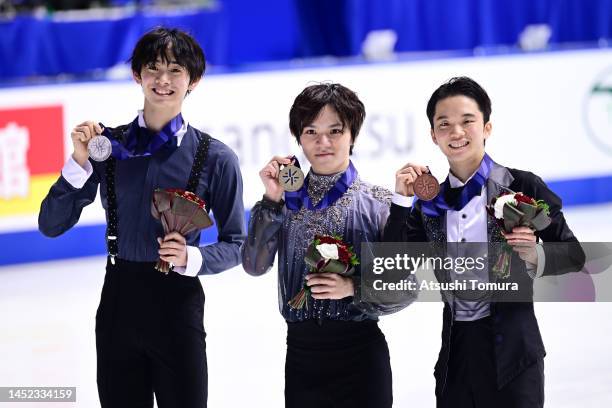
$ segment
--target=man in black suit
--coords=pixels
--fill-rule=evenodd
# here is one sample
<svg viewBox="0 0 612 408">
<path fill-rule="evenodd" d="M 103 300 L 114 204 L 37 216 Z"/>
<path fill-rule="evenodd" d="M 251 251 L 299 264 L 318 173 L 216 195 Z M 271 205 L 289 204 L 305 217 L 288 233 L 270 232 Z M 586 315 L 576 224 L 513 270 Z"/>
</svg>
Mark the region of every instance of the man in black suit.
<svg viewBox="0 0 612 408">
<path fill-rule="evenodd" d="M 505 241 L 513 249 L 511 281 L 529 282 L 528 296 L 533 291 L 531 278 L 580 270 L 584 263 L 584 253 L 561 213 L 561 200 L 539 177 L 529 172 L 507 168 L 496 163 L 485 153 L 485 143 L 491 132 L 491 103 L 486 91 L 470 78 L 457 77 L 440 86 L 431 96 L 427 108 L 432 140 L 447 158 L 450 166 L 448 178 L 442 183 L 440 195 L 432 201 L 417 200 L 411 205 L 415 178 L 429 171 L 426 167 L 408 163 L 396 173 L 396 187 L 390 214 L 385 228 L 384 241 L 392 242 L 489 242 L 489 276 L 493 265 L 491 253 L 492 243 Z M 494 297 L 476 299 L 445 292 L 443 318 L 442 344 L 435 370 L 437 407 L 497 407 L 542 407 L 544 402 L 544 375 L 543 360 L 545 353 L 531 298 L 510 302 Z M 546 202 L 550 207 L 551 225 L 537 232 L 527 227 L 516 227 L 509 233 L 502 231 L 494 218 L 486 210 L 492 199 L 508 189 Z"/>
</svg>

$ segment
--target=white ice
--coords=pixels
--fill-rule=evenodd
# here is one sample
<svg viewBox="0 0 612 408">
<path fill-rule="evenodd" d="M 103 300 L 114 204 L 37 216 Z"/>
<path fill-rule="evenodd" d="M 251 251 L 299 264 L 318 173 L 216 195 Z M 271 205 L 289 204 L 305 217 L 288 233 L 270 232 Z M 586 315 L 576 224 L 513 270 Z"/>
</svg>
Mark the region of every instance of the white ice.
<svg viewBox="0 0 612 408">
<path fill-rule="evenodd" d="M 99 407 L 96 385 L 94 319 L 103 280 L 105 257 L 94 257 L 54 262 L 21 265 L 0 268 L 0 386 L 77 386 L 77 403 L 46 403 L 44 407 Z M 219 275 L 201 278 L 206 295 L 205 318 L 209 380 L 209 407 L 279 408 L 283 406 L 284 365 L 286 328 L 277 308 L 276 271 L 255 279 L 238 267 Z M 546 406 L 557 408 L 612 407 L 612 394 L 609 387 L 612 382 L 612 352 L 609 346 L 612 335 L 612 303 L 537 303 L 536 311 L 548 354 L 545 360 L 546 390 Z M 394 384 L 395 407 L 435 407 L 433 368 L 440 345 L 441 316 L 442 304 L 416 303 L 398 314 L 382 318 L 381 325 L 390 347 Z M 577 237 L 585 241 L 612 241 L 612 204 L 597 206 L 575 207 L 564 212 Z M 18 407 L 40 407 L 40 404 L 20 403 Z"/>
</svg>

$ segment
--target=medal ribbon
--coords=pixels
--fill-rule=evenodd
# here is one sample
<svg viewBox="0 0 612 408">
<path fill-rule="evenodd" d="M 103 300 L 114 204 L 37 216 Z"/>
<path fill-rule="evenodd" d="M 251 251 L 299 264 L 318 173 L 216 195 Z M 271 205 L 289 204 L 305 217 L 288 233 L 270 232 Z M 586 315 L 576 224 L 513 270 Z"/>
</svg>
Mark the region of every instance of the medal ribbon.
<svg viewBox="0 0 612 408">
<path fill-rule="evenodd" d="M 182 128 L 184 121 L 180 112 L 178 115 L 173 118 L 158 132 L 153 132 L 145 128 L 139 126 L 137 117 L 131 124 L 126 140 L 122 142 L 111 136 L 110 132 L 105 127 L 102 133 L 110 139 L 112 147 L 112 156 L 119 160 L 123 160 L 135 157 L 140 157 L 149 156 L 164 148 L 177 148 L 177 139 L 174 135 Z"/>
<path fill-rule="evenodd" d="M 422 212 L 431 217 L 439 217 L 448 210 L 459 211 L 474 197 L 481 194 L 482 189 L 488 178 L 494 162 L 486 152 L 475 174 L 464 186 L 456 190 L 461 190 L 456 195 L 455 200 L 448 199 L 450 191 L 456 189 L 451 189 L 448 176 L 441 186 L 438 195 L 431 201 L 416 200 L 412 207 L 414 209 L 416 203 L 420 201 Z"/>
<path fill-rule="evenodd" d="M 313 205 L 312 201 L 308 195 L 309 175 L 305 178 L 303 186 L 298 190 L 294 192 L 285 191 L 285 199 L 286 207 L 291 210 L 297 211 L 304 206 L 310 210 L 317 210 L 327 208 L 335 203 L 348 189 L 358 176 L 358 172 L 350 160 L 349 165 L 347 169 L 325 195 L 317 205 Z M 294 156 L 294 165 L 300 169 L 299 161 Z"/>
</svg>

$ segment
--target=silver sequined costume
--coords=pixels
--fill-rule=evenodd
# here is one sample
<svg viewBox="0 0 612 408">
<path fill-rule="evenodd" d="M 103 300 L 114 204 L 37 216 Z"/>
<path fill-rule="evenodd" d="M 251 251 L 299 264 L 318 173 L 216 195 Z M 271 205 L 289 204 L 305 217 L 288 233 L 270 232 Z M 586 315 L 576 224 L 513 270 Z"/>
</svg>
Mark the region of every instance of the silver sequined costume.
<svg viewBox="0 0 612 408">
<path fill-rule="evenodd" d="M 278 272 L 279 310 L 286 320 L 291 322 L 312 319 L 353 320 L 375 319 L 380 315 L 395 312 L 408 304 L 386 305 L 366 303 L 360 301 L 360 266 L 358 265 L 353 276 L 356 292 L 356 296 L 338 300 L 318 300 L 308 297 L 308 307 L 297 311 L 286 304 L 303 286 L 305 275 L 310 271 L 304 260 L 306 250 L 316 235 L 339 235 L 352 247 L 360 259 L 361 242 L 377 242 L 381 240 L 383 229 L 388 216 L 392 193 L 389 190 L 364 182 L 358 176 L 343 196 L 326 209 L 310 210 L 303 207 L 298 211 L 292 211 L 266 200 L 256 203 L 251 212 L 248 237 L 242 248 L 242 259 L 244 270 L 253 275 L 265 274 L 271 267 L 278 251 Z M 310 173 L 308 193 L 315 206 L 333 185 L 340 175 L 322 176 Z"/>
</svg>

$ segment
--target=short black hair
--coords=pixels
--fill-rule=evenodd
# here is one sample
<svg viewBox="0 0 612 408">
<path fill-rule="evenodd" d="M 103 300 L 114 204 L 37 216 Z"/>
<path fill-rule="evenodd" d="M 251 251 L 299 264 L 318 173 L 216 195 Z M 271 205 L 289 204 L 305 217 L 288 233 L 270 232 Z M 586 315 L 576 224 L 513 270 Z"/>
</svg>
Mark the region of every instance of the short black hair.
<svg viewBox="0 0 612 408">
<path fill-rule="evenodd" d="M 291 133 L 296 139 L 299 145 L 303 129 L 314 121 L 324 107 L 328 105 L 336 111 L 342 123 L 343 127 L 348 126 L 351 132 L 351 142 L 350 154 L 352 154 L 353 146 L 354 142 L 358 135 L 366 116 L 364 104 L 360 101 L 355 92 L 340 84 L 336 83 L 325 83 L 308 86 L 297 96 L 290 110 L 289 117 L 289 125 Z"/>
<path fill-rule="evenodd" d="M 439 101 L 454 96 L 465 96 L 474 100 L 477 104 L 483 116 L 484 124 L 489 121 L 491 113 L 491 101 L 486 91 L 475 81 L 468 77 L 463 76 L 461 77 L 453 77 L 434 91 L 429 100 L 427 106 L 426 111 L 432 130 L 434 127 L 434 118 L 436 106 Z"/>
<path fill-rule="evenodd" d="M 197 41 L 190 35 L 185 32 L 175 28 L 157 27 L 146 33 L 140 38 L 134 48 L 132 55 L 130 59 L 132 71 L 139 76 L 143 67 L 156 62 L 159 57 L 165 64 L 170 62 L 168 52 L 170 49 L 177 63 L 186 69 L 190 77 L 190 84 L 199 80 L 204 74 L 206 63 L 204 53 Z"/>
</svg>

